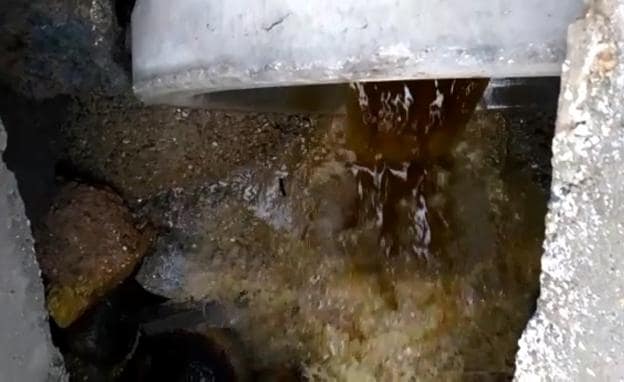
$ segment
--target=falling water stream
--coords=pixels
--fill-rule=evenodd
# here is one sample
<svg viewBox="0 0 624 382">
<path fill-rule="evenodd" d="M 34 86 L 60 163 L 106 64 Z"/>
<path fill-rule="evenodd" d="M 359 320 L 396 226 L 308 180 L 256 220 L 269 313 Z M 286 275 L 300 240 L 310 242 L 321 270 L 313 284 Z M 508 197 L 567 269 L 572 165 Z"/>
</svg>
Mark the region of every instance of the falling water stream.
<svg viewBox="0 0 624 382">
<path fill-rule="evenodd" d="M 357 253 L 353 255 L 354 264 L 365 267 L 367 263 L 379 264 L 383 258 L 396 257 L 412 257 L 429 262 L 433 260 L 432 236 L 442 229 L 437 215 L 429 213 L 426 195 L 434 186 L 427 170 L 437 162 L 449 160 L 450 150 L 457 136 L 464 127 L 476 106 L 487 84 L 487 80 L 441 80 L 437 81 L 390 82 L 386 83 L 355 84 L 351 86 L 353 93 L 347 105 L 347 125 L 344 146 L 355 154 L 355 161 L 349 165 L 357 183 L 358 195 L 355 214 L 358 220 L 355 224 L 365 225 L 367 220 L 374 220 L 374 228 L 378 247 L 370 254 Z M 382 278 L 388 286 L 392 286 L 392 275 L 385 274 Z M 390 298 L 392 306 L 398 304 Z"/>
</svg>

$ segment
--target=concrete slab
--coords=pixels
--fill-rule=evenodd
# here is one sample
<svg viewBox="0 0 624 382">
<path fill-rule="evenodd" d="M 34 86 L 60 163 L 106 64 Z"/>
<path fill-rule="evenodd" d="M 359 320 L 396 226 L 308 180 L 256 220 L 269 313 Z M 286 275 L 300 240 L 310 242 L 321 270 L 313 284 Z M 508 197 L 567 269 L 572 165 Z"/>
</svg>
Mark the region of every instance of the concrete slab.
<svg viewBox="0 0 624 382">
<path fill-rule="evenodd" d="M 517 359 L 516 381 L 612 381 L 624 379 L 624 273 L 624 174 L 622 163 L 624 154 L 624 0 L 598 0 L 593 1 L 585 19 L 574 24 L 569 30 L 568 45 L 568 58 L 564 66 L 556 132 L 553 143 L 553 176 L 550 207 L 546 220 L 546 237 L 542 262 L 541 291 L 537 312 L 523 334 Z"/>
<path fill-rule="evenodd" d="M 0 372 L 0 380 L 4 382 L 21 382 L 58 381 L 66 379 L 60 355 L 52 343 L 49 329 L 48 318 L 44 305 L 44 290 L 35 256 L 29 221 L 25 215 L 23 203 L 18 191 L 16 180 L 1 159 L 7 143 L 7 136 L 0 120 L 0 307 Z"/>
<path fill-rule="evenodd" d="M 388 0 L 367 1 L 351 0 L 320 0 L 305 2 L 278 0 L 255 1 L 233 0 L 223 2 L 203 0 L 138 0 L 134 11 L 132 26 L 134 89 L 138 96 L 145 102 L 208 106 L 215 100 L 202 98 L 205 93 L 240 89 L 382 80 L 484 77 L 525 77 L 558 75 L 565 55 L 565 34 L 568 25 L 583 13 L 583 0 L 472 0 L 438 0 L 434 1 Z"/>
</svg>

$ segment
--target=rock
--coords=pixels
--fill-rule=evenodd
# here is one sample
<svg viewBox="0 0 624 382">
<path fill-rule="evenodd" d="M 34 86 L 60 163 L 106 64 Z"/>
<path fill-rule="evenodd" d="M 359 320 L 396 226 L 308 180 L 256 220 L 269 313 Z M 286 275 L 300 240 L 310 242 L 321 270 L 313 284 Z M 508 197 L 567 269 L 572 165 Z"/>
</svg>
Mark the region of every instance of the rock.
<svg viewBox="0 0 624 382">
<path fill-rule="evenodd" d="M 568 58 L 564 66 L 557 124 L 553 145 L 553 175 L 549 210 L 546 220 L 546 236 L 542 261 L 541 290 L 536 313 L 529 323 L 519 343 L 520 349 L 516 358 L 516 380 L 521 381 L 614 381 L 624 379 L 622 356 L 624 352 L 624 261 L 622 246 L 624 239 L 624 178 L 622 163 L 624 152 L 624 0 L 601 0 L 589 2 L 590 8 L 585 18 L 572 25 L 568 37 Z"/>
<path fill-rule="evenodd" d="M 114 379 L 114 376 L 106 370 L 104 370 L 89 362 L 77 357 L 70 353 L 71 354 L 64 354 L 65 365 L 73 381 L 105 382 L 108 382 Z"/>
<path fill-rule="evenodd" d="M 63 333 L 69 351 L 84 360 L 97 364 L 110 365 L 120 361 L 129 354 L 138 334 L 138 323 L 130 319 L 120 307 L 119 296 L 105 299 L 91 309 Z"/>
<path fill-rule="evenodd" d="M 125 33 L 116 20 L 113 1 L 107 0 L 86 1 L 82 0 L 36 0 L 32 1 L 8 0 L 0 4 L 0 80 L 7 83 L 24 95 L 35 98 L 46 98 L 61 94 L 75 94 L 94 92 L 110 95 L 118 94 L 129 90 L 129 56 L 124 50 Z"/>
<path fill-rule="evenodd" d="M 52 343 L 49 328 L 48 317 L 44 307 L 44 289 L 39 275 L 40 271 L 35 258 L 29 222 L 24 213 L 24 206 L 17 190 L 17 185 L 12 173 L 7 170 L 3 161 L 0 159 L 0 303 L 3 308 L 0 311 L 0 368 L 3 381 L 30 381 L 39 382 L 64 380 L 64 370 L 60 355 Z M 6 134 L 0 121 L 0 158 L 6 147 Z"/>
<path fill-rule="evenodd" d="M 147 292 L 133 281 L 129 280 L 121 285 L 89 310 L 68 328 L 55 331 L 55 340 L 63 353 L 67 370 L 75 380 L 104 381 L 116 380 L 115 376 L 119 374 L 131 356 L 140 337 L 139 326 L 142 321 L 143 311 L 155 309 L 165 300 Z"/>
<path fill-rule="evenodd" d="M 276 367 L 278 368 L 262 370 L 258 372 L 254 375 L 255 381 L 260 382 L 297 382 L 305 380 L 302 376 L 300 371 L 293 368 L 283 367 Z"/>
<path fill-rule="evenodd" d="M 48 295 L 48 308 L 51 315 L 60 327 L 67 327 L 79 317 L 90 307 L 129 276 L 145 254 L 151 242 L 149 229 L 140 230 L 136 226 L 132 216 L 120 197 L 111 191 L 74 183 L 70 183 L 61 189 L 42 225 L 37 228 L 38 257 L 45 277 L 49 282 Z"/>
<path fill-rule="evenodd" d="M 237 381 L 244 382 L 249 381 L 248 372 L 245 368 L 243 360 L 244 355 L 231 338 L 231 334 L 224 330 L 212 330 L 203 333 L 184 331 L 173 332 L 144 337 L 140 341 L 134 356 L 126 368 L 122 377 L 122 381 L 152 381 L 156 380 L 177 381 Z"/>
<path fill-rule="evenodd" d="M 281 153 L 299 146 L 300 139 L 308 137 L 315 126 L 316 118 L 271 114 L 226 112 L 156 106 L 148 107 L 142 106 L 134 99 L 126 97 L 108 98 L 94 97 L 79 103 L 75 109 L 70 111 L 71 119 L 63 126 L 60 140 L 67 149 L 60 159 L 81 173 L 86 173 L 111 185 L 128 201 L 136 199 L 144 200 L 172 189 L 191 189 L 222 178 L 250 163 L 260 163 L 270 165 Z"/>
</svg>

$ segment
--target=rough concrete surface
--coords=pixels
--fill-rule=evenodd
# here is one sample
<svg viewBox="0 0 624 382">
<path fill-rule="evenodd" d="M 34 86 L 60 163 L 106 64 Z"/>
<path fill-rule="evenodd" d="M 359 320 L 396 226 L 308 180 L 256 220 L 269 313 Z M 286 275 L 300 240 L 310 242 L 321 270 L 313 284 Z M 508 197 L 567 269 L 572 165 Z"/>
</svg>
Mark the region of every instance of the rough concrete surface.
<svg viewBox="0 0 624 382">
<path fill-rule="evenodd" d="M 373 2 L 320 0 L 302 3 L 279 0 L 254 2 L 239 0 L 220 2 L 201 0 L 151 0 L 137 2 L 132 21 L 132 51 L 134 91 L 144 102 L 195 105 L 212 99 L 199 96 L 211 92 L 241 89 L 343 82 L 470 77 L 509 77 L 558 75 L 565 53 L 565 33 L 567 25 L 583 12 L 583 0 L 509 0 L 485 1 L 441 0 L 437 1 L 379 0 Z"/>
<path fill-rule="evenodd" d="M 23 381 L 55 381 L 64 379 L 61 357 L 51 342 L 46 312 L 44 306 L 44 291 L 35 257 L 29 223 L 25 215 L 22 201 L 17 190 L 17 185 L 13 175 L 0 160 L 0 307 L 0 380 L 4 382 Z M 6 147 L 6 134 L 0 121 L 0 159 Z"/>
<path fill-rule="evenodd" d="M 542 261 L 541 293 L 536 314 L 523 334 L 517 359 L 516 379 L 520 381 L 546 380 L 561 381 L 580 381 L 593 380 L 608 381 L 624 379 L 624 364 L 621 357 L 624 352 L 624 262 L 622 247 L 624 235 L 624 173 L 621 168 L 624 149 L 623 109 L 624 104 L 624 1 L 620 0 L 593 1 L 585 19 L 573 24 L 569 31 L 568 59 L 564 65 L 557 129 L 553 143 L 553 166 L 552 197 L 546 221 L 545 252 Z"/>
</svg>

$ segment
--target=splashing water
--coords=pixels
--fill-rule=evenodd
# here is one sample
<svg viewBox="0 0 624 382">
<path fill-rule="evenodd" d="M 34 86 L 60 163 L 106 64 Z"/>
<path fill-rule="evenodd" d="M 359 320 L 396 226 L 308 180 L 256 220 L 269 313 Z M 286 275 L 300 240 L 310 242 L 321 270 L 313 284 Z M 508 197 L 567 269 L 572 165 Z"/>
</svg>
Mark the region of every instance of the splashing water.
<svg viewBox="0 0 624 382">
<path fill-rule="evenodd" d="M 184 230 L 184 237 L 193 237 L 198 246 L 187 254 L 179 275 L 168 276 L 182 281 L 177 291 L 162 290 L 163 281 L 154 278 L 164 261 L 148 260 L 139 277 L 148 289 L 167 294 L 170 298 L 217 300 L 235 317 L 231 319 L 260 366 L 288 363 L 301 364 L 310 380 L 464 380 L 471 377 L 510 376 L 517 338 L 528 317 L 537 284 L 546 199 L 525 170 L 531 166 L 519 160 L 511 144 L 518 136 L 498 114 L 472 114 L 488 81 L 468 79 L 352 84 L 346 94 L 346 115 L 329 118 L 308 132 L 286 144 L 270 163 L 254 163 L 203 191 L 203 203 L 187 203 L 171 228 Z"/>
<path fill-rule="evenodd" d="M 476 106 L 487 84 L 487 80 L 437 80 L 425 81 L 374 83 L 355 83 L 351 85 L 353 95 L 348 103 L 347 133 L 344 146 L 355 154 L 355 161 L 349 165 L 358 183 L 358 210 L 361 223 L 373 215 L 379 234 L 380 251 L 387 256 L 408 253 L 424 259 L 430 259 L 431 230 L 427 205 L 424 193 L 427 186 L 427 167 L 447 155 L 454 138 L 467 122 Z"/>
</svg>

